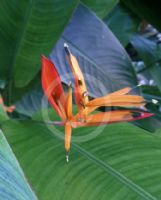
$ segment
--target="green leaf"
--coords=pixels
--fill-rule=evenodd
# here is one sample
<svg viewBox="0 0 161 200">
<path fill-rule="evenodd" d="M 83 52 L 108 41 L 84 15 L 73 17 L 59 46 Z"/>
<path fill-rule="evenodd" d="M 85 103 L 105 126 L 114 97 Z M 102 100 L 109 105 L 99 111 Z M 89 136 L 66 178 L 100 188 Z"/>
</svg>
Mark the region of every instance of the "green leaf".
<svg viewBox="0 0 161 200">
<path fill-rule="evenodd" d="M 18 102 L 21 98 L 27 94 L 32 90 L 36 88 L 41 85 L 40 74 L 39 72 L 34 78 L 35 79 L 31 80 L 29 84 L 22 88 L 17 88 L 12 80 L 11 82 L 10 80 L 9 85 L 8 83 L 3 91 L 3 93 L 4 101 L 8 103 L 9 104 L 14 104 Z"/>
<path fill-rule="evenodd" d="M 6 84 L 7 83 L 3 80 L 0 80 L 0 89 L 4 89 Z"/>
<path fill-rule="evenodd" d="M 34 77 L 40 68 L 40 55 L 44 53 L 48 54 L 51 50 L 53 46 L 56 42 L 65 26 L 70 18 L 72 13 L 75 8 L 78 1 L 76 0 L 71 1 L 63 0 L 55 1 L 57 0 L 37 0 L 31 1 L 7 0 L 1 2 L 0 11 L 0 22 L 1 26 L 0 33 L 0 49 L 1 61 L 0 76 L 4 78 L 8 77 L 8 78 L 12 79 L 12 71 L 14 75 L 14 80 L 17 87 L 23 87 L 29 83 Z"/>
<path fill-rule="evenodd" d="M 159 62 L 157 63 L 151 67 L 150 66 L 149 71 L 155 81 L 155 82 L 157 85 L 160 91 L 161 91 L 161 63 Z"/>
<path fill-rule="evenodd" d="M 136 15 L 142 19 L 146 20 L 148 22 L 161 31 L 161 21 L 157 19 L 159 19 L 161 18 L 160 5 L 160 1 L 156 1 L 150 0 L 149 1 L 143 0 L 132 0 L 134 1 L 128 0 L 121 0 L 125 5 L 133 11 Z"/>
<path fill-rule="evenodd" d="M 0 199 L 3 200 L 35 200 L 37 199 L 35 195 L 29 186 L 25 177 L 15 157 L 6 140 L 1 130 L 0 131 Z"/>
<path fill-rule="evenodd" d="M 156 43 L 156 42 L 150 40 L 138 35 L 134 35 L 136 36 L 132 37 L 131 42 L 133 46 L 136 50 L 138 53 L 140 58 L 145 62 L 147 69 L 150 73 L 155 81 L 157 85 L 161 92 L 161 89 L 161 53 L 161 45 Z"/>
<path fill-rule="evenodd" d="M 144 129 L 149 132 L 153 133 L 159 128 L 161 128 L 161 114 L 159 117 L 158 115 L 155 110 L 155 113 L 154 111 L 152 112 L 152 109 L 149 109 L 150 112 L 154 113 L 154 114 L 155 115 L 150 118 L 145 118 L 145 119 L 132 122 L 132 124 L 133 124 L 143 129 Z"/>
<path fill-rule="evenodd" d="M 4 110 L 4 108 L 2 104 L 0 104 L 0 122 L 2 122 L 6 120 L 8 120 L 8 118 L 7 114 Z"/>
<path fill-rule="evenodd" d="M 42 200 L 51 200 L 54 195 L 54 200 L 63 200 L 88 199 L 95 200 L 99 199 L 103 200 L 110 199 L 120 200 L 121 199 L 156 200 L 161 198 L 160 181 L 161 149 L 160 140 L 156 137 L 141 129 L 130 124 L 125 123 L 115 124 L 107 126 L 73 129 L 73 143 L 70 154 L 70 162 L 66 163 L 65 159 L 64 144 L 62 139 L 64 136 L 63 130 L 51 125 L 37 123 L 33 121 L 20 123 L 12 121 L 3 125 L 3 130 L 27 177 L 38 196 Z"/>
<path fill-rule="evenodd" d="M 154 64 L 161 59 L 161 45 L 149 39 L 145 38 L 142 36 L 138 35 L 134 35 L 131 39 L 131 43 L 138 53 L 140 57 L 145 63 L 148 67 L 150 67 Z"/>
<path fill-rule="evenodd" d="M 157 99 L 161 104 L 161 93 L 157 87 L 158 86 L 148 85 L 143 85 L 142 87 L 142 91 L 146 96 L 147 94 L 147 98 L 150 100 L 151 99 Z"/>
<path fill-rule="evenodd" d="M 158 129 L 155 133 L 157 136 L 161 138 L 161 129 Z"/>
<path fill-rule="evenodd" d="M 112 12 L 103 19 L 104 21 L 112 31 L 122 44 L 125 46 L 127 45 L 131 36 L 136 32 L 137 32 L 139 23 L 139 19 L 125 6 L 121 3 L 118 3 L 116 7 L 112 10 Z"/>
<path fill-rule="evenodd" d="M 8 120 L 9 118 L 6 112 L 5 112 L 3 103 L 0 103 L 0 122 L 2 122 Z M 0 100 L 1 102 L 1 98 L 2 98 L 0 94 Z"/>
<path fill-rule="evenodd" d="M 114 7 L 118 2 L 118 0 L 107 0 L 109 1 L 105 0 L 98 1 L 88 0 L 81 0 L 82 2 L 95 12 L 98 16 L 102 18 L 106 16 Z"/>
<path fill-rule="evenodd" d="M 107 26 L 92 12 L 84 6 L 80 4 L 74 13 L 69 24 L 65 29 L 60 39 L 57 44 L 54 48 L 50 55 L 50 59 L 52 60 L 56 67 L 61 77 L 62 82 L 69 84 L 69 82 L 73 81 L 73 76 L 71 76 L 71 72 L 70 67 L 65 54 L 64 47 L 64 43 L 68 44 L 72 52 L 77 58 L 85 79 L 87 87 L 88 92 L 91 97 L 96 97 L 105 95 L 110 92 L 126 87 L 133 87 L 137 85 L 137 81 L 136 74 L 133 67 L 132 63 L 128 55 L 123 47 Z M 135 90 L 136 94 L 140 92 L 138 88 Z"/>
<path fill-rule="evenodd" d="M 21 100 L 16 103 L 16 110 L 17 112 L 30 117 L 36 112 L 42 108 L 42 99 L 44 95 L 44 94 L 41 88 L 39 87 L 35 88 L 37 89 L 32 90 L 25 95 Z"/>
<path fill-rule="evenodd" d="M 158 86 L 144 86 L 142 87 L 143 91 L 143 95 L 146 100 L 150 102 L 151 102 L 153 98 L 154 99 L 158 101 L 158 103 L 157 104 L 149 103 L 147 106 L 148 110 L 152 113 L 154 113 L 154 116 L 149 119 L 149 123 L 147 123 L 145 127 L 157 130 L 159 128 L 161 128 L 161 114 L 160 110 L 161 100 L 161 94 L 158 88 L 156 87 Z"/>
</svg>

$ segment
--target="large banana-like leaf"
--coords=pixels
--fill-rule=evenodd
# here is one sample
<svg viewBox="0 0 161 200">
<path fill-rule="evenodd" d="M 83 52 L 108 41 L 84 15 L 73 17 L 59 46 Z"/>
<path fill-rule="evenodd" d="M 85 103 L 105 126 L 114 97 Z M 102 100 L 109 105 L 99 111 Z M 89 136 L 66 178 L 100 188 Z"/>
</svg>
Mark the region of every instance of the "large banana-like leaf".
<svg viewBox="0 0 161 200">
<path fill-rule="evenodd" d="M 63 82 L 68 83 L 72 80 L 71 77 L 71 71 L 66 58 L 63 46 L 64 46 L 64 42 L 68 43 L 71 50 L 78 60 L 81 68 L 85 77 L 85 79 L 90 96 L 95 97 L 101 96 L 118 89 L 129 86 L 133 87 L 133 86 L 137 85 L 137 81 L 135 72 L 132 65 L 131 61 L 128 56 L 124 49 L 116 38 L 104 23 L 92 12 L 84 6 L 80 4 L 77 9 L 74 13 L 72 18 L 70 22 L 63 32 L 62 36 L 50 56 L 50 57 L 55 64 L 57 68 Z"/>
<path fill-rule="evenodd" d="M 161 141 L 159 137 L 154 136 L 143 130 L 130 124 L 125 123 L 112 125 L 104 127 L 85 128 L 75 129 L 73 133 L 73 142 L 70 154 L 70 162 L 66 164 L 63 140 L 63 128 L 59 129 L 53 126 L 33 121 L 23 122 L 9 121 L 2 126 L 3 130 L 27 177 L 40 200 L 73 200 L 77 199 L 84 200 L 86 199 L 95 200 L 99 199 L 104 200 L 129 200 L 133 199 L 142 200 L 156 200 L 161 198 L 160 182 L 161 176 L 160 168 L 161 164 Z"/>
<path fill-rule="evenodd" d="M 126 6 L 130 8 L 132 12 L 136 14 L 136 15 L 142 19 L 146 20 L 147 21 L 155 27 L 161 31 L 161 24 L 160 20 L 157 20 L 161 17 L 160 6 L 160 1 L 156 1 L 150 0 L 149 1 L 141 0 L 140 1 L 136 0 L 130 1 L 132 0 L 121 0 Z"/>
<path fill-rule="evenodd" d="M 32 116 L 32 114 L 33 114 L 42 108 L 41 103 L 42 103 L 42 99 L 44 94 L 41 88 L 39 87 L 35 88 L 37 89 L 32 90 L 24 96 L 21 100 L 16 103 L 16 110 L 17 112 L 27 116 Z"/>
<path fill-rule="evenodd" d="M 2 103 L 0 105 L 0 122 L 2 122 L 9 119 L 6 112 L 4 111 L 4 107 Z M 0 97 L 1 97 L 1 96 L 0 95 Z"/>
<path fill-rule="evenodd" d="M 25 177 L 15 157 L 6 140 L 1 130 L 0 131 L 0 199 L 3 200 L 35 200 L 37 199 L 35 195 L 29 186 Z"/>
<path fill-rule="evenodd" d="M 138 53 L 140 58 L 144 61 L 147 66 L 148 67 L 152 67 L 155 63 L 160 62 L 161 56 L 161 45 L 155 41 L 148 39 L 138 34 L 135 34 L 131 39 L 130 41 L 131 43 Z"/>
<path fill-rule="evenodd" d="M 154 41 L 146 38 L 140 35 L 137 34 L 133 36 L 130 41 L 133 46 L 137 52 L 140 58 L 144 61 L 145 65 L 144 71 L 145 73 L 145 75 L 147 71 L 151 75 L 160 91 L 161 91 L 161 66 L 160 62 L 161 56 L 161 46 Z M 160 101 L 159 104 L 156 106 L 152 105 L 148 107 L 151 112 L 155 113 L 155 114 L 152 118 L 146 119 L 144 119 L 144 121 L 138 124 L 149 130 L 151 129 L 155 129 L 161 126 L 160 119 L 160 114 L 158 106 L 160 105 Z M 158 99 L 160 95 L 158 92 L 157 95 L 151 96 L 150 93 L 154 93 L 155 91 L 154 87 L 149 89 L 148 94 L 150 96 L 144 96 L 151 101 L 151 99 Z"/>
<path fill-rule="evenodd" d="M 156 43 L 156 42 L 143 37 L 143 36 L 136 35 L 132 37 L 131 42 L 133 46 L 136 50 L 138 53 L 140 58 L 144 61 L 148 71 L 149 71 L 152 76 L 152 77 L 155 81 L 157 85 L 161 92 L 161 66 L 160 62 L 161 58 L 161 45 Z"/>
<path fill-rule="evenodd" d="M 116 7 L 108 14 L 104 17 L 104 21 L 112 31 L 122 44 L 125 46 L 129 43 L 130 38 L 133 34 L 137 32 L 139 25 L 139 21 L 140 21 L 138 17 L 131 12 L 122 2 L 118 3 Z"/>
<path fill-rule="evenodd" d="M 118 2 L 118 0 L 107 0 L 109 1 L 105 0 L 98 1 L 88 0 L 80 0 L 85 4 L 91 9 L 96 12 L 97 15 L 102 18 L 106 16 L 114 7 Z"/>
<path fill-rule="evenodd" d="M 40 68 L 40 55 L 43 53 L 49 53 L 57 40 L 69 19 L 78 1 L 76 0 L 69 1 L 65 0 L 58 0 L 60 1 L 52 0 L 31 0 L 27 1 L 11 0 L 2 0 L 0 8 L 0 22 L 1 26 L 0 31 L 0 59 L 1 57 L 0 77 L 10 79 L 14 76 L 15 83 L 17 87 L 22 87 L 29 83 L 34 77 Z"/>
</svg>

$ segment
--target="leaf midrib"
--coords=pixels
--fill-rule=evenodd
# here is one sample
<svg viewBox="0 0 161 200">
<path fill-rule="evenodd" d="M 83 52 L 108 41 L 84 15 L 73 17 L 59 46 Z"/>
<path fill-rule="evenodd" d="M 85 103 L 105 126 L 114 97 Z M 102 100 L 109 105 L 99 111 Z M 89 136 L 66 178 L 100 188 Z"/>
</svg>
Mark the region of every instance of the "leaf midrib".
<svg viewBox="0 0 161 200">
<path fill-rule="evenodd" d="M 113 168 L 108 164 L 103 162 L 103 161 L 99 159 L 89 152 L 79 146 L 75 144 L 72 144 L 73 148 L 82 155 L 93 163 L 105 171 L 109 174 L 117 179 L 122 183 L 126 185 L 128 187 L 134 191 L 139 195 L 141 196 L 146 200 L 157 200 L 157 198 L 153 196 L 149 193 L 146 191 L 141 187 L 129 179 L 119 172 Z"/>
<path fill-rule="evenodd" d="M 142 197 L 146 200 L 157 200 L 157 198 L 146 191 L 141 187 L 135 183 L 119 172 L 108 164 L 101 160 L 85 149 L 76 144 L 72 143 L 72 148 L 79 153 L 85 158 L 90 161 L 101 169 L 105 172 L 109 174 L 113 177 L 115 178 L 123 184 L 125 185 L 130 189 L 137 193 L 138 195 Z M 51 135 L 51 136 L 59 141 L 63 141 L 60 138 L 56 137 L 52 134 Z M 43 127 L 44 127 L 44 125 L 40 125 Z"/>
<path fill-rule="evenodd" d="M 19 30 L 19 35 L 18 33 L 17 39 L 15 44 L 15 48 L 12 61 L 11 69 L 9 74 L 9 76 L 10 74 L 9 79 L 11 79 L 13 78 L 14 68 L 14 67 L 16 63 L 17 56 L 20 50 L 22 42 L 24 38 L 25 33 L 29 22 L 29 19 L 31 16 L 34 5 L 35 0 L 34 2 L 34 0 L 29 0 L 29 1 L 28 5 L 26 9 L 26 13 L 23 19 L 21 24 L 23 25 Z"/>
</svg>

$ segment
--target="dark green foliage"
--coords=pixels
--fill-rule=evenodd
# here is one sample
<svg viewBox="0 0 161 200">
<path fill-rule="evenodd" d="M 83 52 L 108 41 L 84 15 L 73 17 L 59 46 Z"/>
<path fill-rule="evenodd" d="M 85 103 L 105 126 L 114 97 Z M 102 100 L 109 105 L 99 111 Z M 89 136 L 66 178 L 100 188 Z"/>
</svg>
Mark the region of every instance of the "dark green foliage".
<svg viewBox="0 0 161 200">
<path fill-rule="evenodd" d="M 99 1 L 85 0 L 80 1 L 76 0 L 20 0 L 2 0 L 0 10 L 0 93 L 3 97 L 5 105 L 16 104 L 16 110 L 11 114 L 6 113 L 1 101 L 0 106 L 0 200 L 31 200 L 35 199 L 46 200 L 84 200 L 88 199 L 93 200 L 125 200 L 157 200 L 161 199 L 160 181 L 161 175 L 160 171 L 161 159 L 161 51 L 158 31 L 161 31 L 160 12 L 160 1 L 103 0 Z M 127 86 L 134 87 L 139 83 L 145 83 L 139 88 L 135 88 L 133 92 L 143 95 L 147 102 L 146 108 L 155 115 L 151 118 L 138 121 L 133 124 L 127 123 L 122 123 L 105 126 L 78 128 L 73 130 L 72 145 L 70 156 L 70 161 L 67 165 L 65 160 L 64 143 L 64 127 L 53 126 L 52 122 L 60 119 L 48 105 L 44 105 L 42 100 L 44 95 L 41 86 L 41 65 L 40 58 L 42 54 L 50 57 L 55 64 L 65 87 L 71 80 L 71 76 L 67 76 L 70 71 L 63 48 L 64 42 L 68 43 L 73 53 L 77 57 L 85 77 L 90 97 L 96 97 Z M 149 31 L 140 29 L 143 22 L 151 25 Z"/>
</svg>

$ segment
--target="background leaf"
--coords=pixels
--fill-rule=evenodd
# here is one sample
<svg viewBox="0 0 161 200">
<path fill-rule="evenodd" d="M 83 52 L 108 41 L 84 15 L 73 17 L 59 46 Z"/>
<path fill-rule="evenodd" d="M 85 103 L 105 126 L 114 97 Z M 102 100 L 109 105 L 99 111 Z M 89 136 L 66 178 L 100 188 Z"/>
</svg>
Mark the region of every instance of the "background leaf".
<svg viewBox="0 0 161 200">
<path fill-rule="evenodd" d="M 141 59 L 145 62 L 147 69 L 150 73 L 155 81 L 157 85 L 161 92 L 161 63 L 161 45 L 156 43 L 156 42 L 150 40 L 138 35 L 134 35 L 136 36 L 132 37 L 131 42 L 134 48 L 135 48 L 139 55 Z"/>
<path fill-rule="evenodd" d="M 155 42 L 144 37 L 140 35 L 134 35 L 131 39 L 131 43 L 138 53 L 140 57 L 145 63 L 148 67 L 150 67 L 154 64 L 161 59 L 161 48 L 160 44 L 158 44 Z"/>
<path fill-rule="evenodd" d="M 17 87 L 22 87 L 26 85 L 33 79 L 36 74 L 40 69 L 40 55 L 43 53 L 49 53 L 54 45 L 58 39 L 61 33 L 68 21 L 77 3 L 77 0 L 69 1 L 63 0 L 57 1 L 49 0 L 45 1 L 41 0 L 37 1 L 31 1 L 7 0 L 1 2 L 0 13 L 1 13 L 0 18 L 1 29 L 0 30 L 0 50 L 1 60 L 0 77 L 3 78 L 12 79 L 12 70 L 14 74 L 14 80 Z"/>
<path fill-rule="evenodd" d="M 32 90 L 24 96 L 21 100 L 16 103 L 16 110 L 17 112 L 30 117 L 32 116 L 32 114 L 39 110 L 43 108 L 42 105 L 42 99 L 44 95 L 43 91 L 42 90 L 40 86 L 39 88 L 37 88 Z"/>
<path fill-rule="evenodd" d="M 0 131 L 0 199 L 3 200 L 28 200 L 35 200 L 37 199 L 35 195 L 31 189 L 30 188 L 25 177 L 24 176 L 21 169 L 6 140 L 1 130 Z"/>
<path fill-rule="evenodd" d="M 4 80 L 0 80 L 0 89 L 4 89 L 6 82 Z"/>
<path fill-rule="evenodd" d="M 139 22 L 140 22 L 139 18 L 128 9 L 125 5 L 120 2 L 121 3 L 118 3 L 112 11 L 111 13 L 106 16 L 105 16 L 103 20 L 108 26 L 112 31 L 121 43 L 125 46 L 129 43 L 130 38 L 136 31 L 137 33 Z"/>
<path fill-rule="evenodd" d="M 8 85 L 7 83 L 6 86 L 2 92 L 4 100 L 8 105 L 13 104 L 14 104 L 26 95 L 33 90 L 38 87 L 40 87 L 41 83 L 40 77 L 40 73 L 39 72 L 29 84 L 22 88 L 17 88 L 13 82 L 14 81 L 10 81 Z"/>
<path fill-rule="evenodd" d="M 19 123 L 19 122 L 12 121 L 3 125 L 3 130 L 17 157 L 18 158 L 25 173 L 32 185 L 40 200 L 51 200 L 53 196 L 55 200 L 62 199 L 69 200 L 78 198 L 83 200 L 89 198 L 93 200 L 100 198 L 103 199 L 114 199 L 118 200 L 127 198 L 127 200 L 136 199 L 156 200 L 161 198 L 160 186 L 160 160 L 161 152 L 160 139 L 141 129 L 127 123 L 115 124 L 104 127 L 100 127 L 75 129 L 73 133 L 73 138 L 78 140 L 76 142 L 81 142 L 84 136 L 87 140 L 86 142 L 78 143 L 73 142 L 72 148 L 70 154 L 70 162 L 67 164 L 65 160 L 64 146 L 63 142 L 64 141 L 54 135 L 57 134 L 63 138 L 63 129 L 56 128 L 52 132 L 48 130 L 45 124 L 30 122 Z M 92 134 L 92 138 L 90 138 L 90 134 Z"/>
<path fill-rule="evenodd" d="M 149 71 L 155 81 L 155 82 L 160 90 L 161 92 L 161 77 L 160 79 L 161 75 L 161 63 L 159 62 L 154 65 L 154 66 L 149 68 Z"/>
<path fill-rule="evenodd" d="M 148 0 L 150 1 L 143 0 L 137 1 L 139 0 L 130 1 L 132 0 L 121 0 L 127 7 L 131 9 L 131 11 L 135 13 L 138 17 L 145 20 L 154 26 L 159 30 L 161 31 L 161 24 L 160 20 L 157 20 L 161 17 L 160 8 L 160 2 L 158 1 Z"/>
<path fill-rule="evenodd" d="M 118 2 L 118 0 L 107 0 L 109 1 L 104 0 L 98 1 L 86 0 L 82 0 L 82 2 L 95 12 L 98 16 L 102 18 L 108 14 L 114 7 Z"/>
<path fill-rule="evenodd" d="M 6 112 L 5 112 L 3 103 L 0 103 L 0 123 L 9 119 L 9 118 Z M 0 97 L 1 99 L 1 94 Z"/>
<path fill-rule="evenodd" d="M 37 199 L 42 200 L 73 200 L 77 199 L 102 200 L 130 200 L 134 199 L 141 200 L 157 200 L 161 199 L 160 181 L 161 177 L 160 167 L 161 147 L 161 129 L 152 134 L 129 123 L 121 123 L 105 126 L 90 127 L 74 129 L 72 136 L 72 147 L 70 153 L 70 162 L 66 164 L 64 145 L 64 127 L 53 127 L 53 121 L 61 119 L 46 105 L 42 105 L 42 98 L 40 66 L 40 55 L 44 54 L 50 57 L 55 64 L 64 83 L 67 84 L 72 80 L 72 76 L 63 47 L 65 41 L 69 46 L 72 52 L 77 57 L 86 80 L 90 97 L 97 97 L 127 86 L 133 87 L 142 81 L 147 85 L 141 88 L 142 94 L 148 102 L 147 107 L 149 111 L 155 114 L 154 117 L 134 122 L 138 126 L 152 131 L 161 126 L 161 95 L 159 90 L 160 86 L 160 44 L 156 44 L 161 41 L 160 33 L 155 28 L 161 30 L 159 21 L 160 11 L 158 2 L 141 0 L 132 2 L 123 0 L 98 1 L 82 0 L 83 4 L 76 0 L 46 0 L 31 0 L 27 1 L 9 0 L 2 0 L 0 8 L 0 56 L 1 60 L 0 67 L 0 92 L 3 97 L 5 105 L 16 104 L 16 111 L 7 115 L 1 104 L 0 107 L 0 199 L 13 200 Z M 158 104 L 151 103 L 153 98 L 158 100 Z M 134 66 L 128 55 L 136 62 Z M 142 36 L 134 35 L 137 30 Z M 138 87 L 134 93 L 140 94 Z M 30 186 L 36 192 L 36 197 Z M 120 43 L 126 46 L 126 50 Z M 143 38 L 148 36 L 150 39 Z"/>
<path fill-rule="evenodd" d="M 79 5 L 72 18 L 70 22 L 64 31 L 61 38 L 52 52 L 50 57 L 55 64 L 57 68 L 63 82 L 68 84 L 71 80 L 71 71 L 68 64 L 65 54 L 63 46 L 64 46 L 64 41 L 68 43 L 71 50 L 78 60 L 81 68 L 84 74 L 90 96 L 94 97 L 103 95 L 107 93 L 124 87 L 137 85 L 137 81 L 135 73 L 130 59 L 125 51 L 119 42 L 105 24 L 99 19 L 88 9 L 82 5 Z"/>
</svg>

